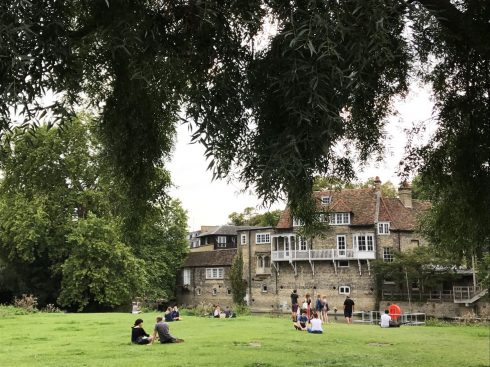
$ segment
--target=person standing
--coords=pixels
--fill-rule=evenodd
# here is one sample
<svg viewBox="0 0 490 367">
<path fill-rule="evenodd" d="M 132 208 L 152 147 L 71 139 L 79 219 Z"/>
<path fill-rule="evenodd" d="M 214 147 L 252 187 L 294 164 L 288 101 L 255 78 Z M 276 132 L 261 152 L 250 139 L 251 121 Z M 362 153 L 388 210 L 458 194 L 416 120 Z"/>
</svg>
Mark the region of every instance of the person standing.
<svg viewBox="0 0 490 367">
<path fill-rule="evenodd" d="M 353 300 L 349 298 L 351 297 L 350 296 L 346 296 L 346 298 L 344 302 L 344 317 L 346 318 L 347 324 L 352 324 L 352 313 L 354 312 L 354 308 L 355 304 Z"/>
<path fill-rule="evenodd" d="M 298 302 L 298 296 L 297 291 L 298 290 L 294 289 L 291 294 L 291 318 L 293 322 L 296 322 L 297 320 Z"/>
<path fill-rule="evenodd" d="M 307 293 L 305 296 L 305 300 L 304 305 L 306 302 L 306 309 L 308 320 L 312 319 L 311 318 L 311 304 L 312 302 L 310 294 Z"/>
<path fill-rule="evenodd" d="M 321 296 L 322 295 L 318 294 L 317 297 L 315 304 L 315 310 L 316 312 L 319 316 L 322 321 L 324 321 L 323 318 L 323 306 L 324 306 L 322 302 Z"/>
<path fill-rule="evenodd" d="M 167 323 L 162 320 L 164 319 L 160 316 L 156 316 L 156 323 L 154 328 L 153 335 L 151 338 L 151 344 L 154 344 L 153 343 L 156 339 L 157 333 L 160 343 L 179 343 L 185 341 L 182 339 L 176 338 L 172 336 L 169 332 L 169 327 Z"/>
<path fill-rule="evenodd" d="M 321 318 L 324 323 L 328 323 L 328 315 L 329 307 L 326 296 L 323 296 L 322 301 L 323 306 L 322 311 Z"/>
</svg>

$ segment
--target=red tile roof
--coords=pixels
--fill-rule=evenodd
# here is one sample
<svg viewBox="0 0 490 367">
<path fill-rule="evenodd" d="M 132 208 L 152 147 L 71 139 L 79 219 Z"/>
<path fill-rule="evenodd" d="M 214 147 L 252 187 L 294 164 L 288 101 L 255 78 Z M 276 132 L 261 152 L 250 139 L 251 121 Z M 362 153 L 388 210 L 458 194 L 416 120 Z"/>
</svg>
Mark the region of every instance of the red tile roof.
<svg viewBox="0 0 490 367">
<path fill-rule="evenodd" d="M 374 188 L 366 189 L 346 189 L 339 191 L 332 190 L 319 192 L 314 192 L 314 196 L 318 199 L 318 206 L 319 210 L 323 209 L 332 212 L 347 212 L 351 213 L 351 225 L 374 225 L 376 214 L 376 192 Z M 381 198 L 380 202 L 379 215 L 378 221 L 387 221 L 391 222 L 390 228 L 396 230 L 414 230 L 416 225 L 416 219 L 419 214 L 425 211 L 430 207 L 430 203 L 426 201 L 413 200 L 413 208 L 406 208 L 398 198 Z M 292 228 L 292 216 L 288 207 L 283 212 L 277 224 L 277 229 L 287 229 Z M 331 205 L 322 205 L 319 199 L 323 196 L 331 196 Z"/>
</svg>

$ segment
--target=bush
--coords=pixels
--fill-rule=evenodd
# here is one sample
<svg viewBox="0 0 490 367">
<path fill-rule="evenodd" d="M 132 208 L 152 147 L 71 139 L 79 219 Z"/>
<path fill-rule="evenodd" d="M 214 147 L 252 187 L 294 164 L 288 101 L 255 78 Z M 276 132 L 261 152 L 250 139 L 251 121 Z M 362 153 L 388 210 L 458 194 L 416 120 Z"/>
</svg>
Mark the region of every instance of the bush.
<svg viewBox="0 0 490 367">
<path fill-rule="evenodd" d="M 23 294 L 21 298 L 17 298 L 17 296 L 14 300 L 14 307 L 22 309 L 30 313 L 35 312 L 37 312 L 37 297 L 35 297 L 31 294 L 27 295 L 28 294 Z"/>
<path fill-rule="evenodd" d="M 237 305 L 235 304 L 232 309 L 234 313 L 238 316 L 250 315 L 251 313 L 250 309 L 248 306 L 244 305 Z"/>
<path fill-rule="evenodd" d="M 190 307 L 183 309 L 180 310 L 183 315 L 196 316 L 209 316 L 213 314 L 214 309 L 213 305 L 202 303 L 194 307 Z"/>
<path fill-rule="evenodd" d="M 43 311 L 41 312 L 50 313 L 59 313 L 63 311 L 57 307 L 53 304 L 47 304 L 45 308 L 41 310 Z"/>
<path fill-rule="evenodd" d="M 438 319 L 436 318 L 427 318 L 426 321 L 426 326 L 441 327 L 453 326 L 455 325 L 447 321 Z"/>
<path fill-rule="evenodd" d="M 23 315 L 27 315 L 31 313 L 33 313 L 25 310 L 26 309 L 16 307 L 12 305 L 0 305 L 0 319 L 11 318 L 15 316 Z"/>
</svg>

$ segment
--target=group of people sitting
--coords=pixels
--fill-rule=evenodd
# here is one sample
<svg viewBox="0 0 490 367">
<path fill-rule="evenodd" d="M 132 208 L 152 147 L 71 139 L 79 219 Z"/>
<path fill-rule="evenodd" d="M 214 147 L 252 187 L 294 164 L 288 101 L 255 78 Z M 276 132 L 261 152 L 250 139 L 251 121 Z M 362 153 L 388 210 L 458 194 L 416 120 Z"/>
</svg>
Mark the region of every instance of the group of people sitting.
<svg viewBox="0 0 490 367">
<path fill-rule="evenodd" d="M 180 343 L 184 341 L 183 339 L 176 338 L 171 335 L 169 331 L 169 327 L 167 323 L 163 321 L 163 316 L 156 316 L 156 323 L 154 327 L 153 335 L 151 336 L 144 330 L 143 325 L 143 319 L 138 318 L 132 327 L 131 340 L 132 343 L 142 345 L 149 344 L 153 344 L 157 340 L 161 343 Z"/>
<path fill-rule="evenodd" d="M 401 308 L 397 305 L 393 303 L 388 303 L 387 308 L 381 316 L 380 326 L 383 328 L 394 327 L 400 327 L 401 323 L 399 321 L 402 311 L 401 313 Z"/>
<path fill-rule="evenodd" d="M 165 321 L 165 322 L 180 321 L 183 319 L 180 316 L 179 310 L 178 310 L 177 306 L 172 307 L 168 307 L 164 315 Z"/>
<path fill-rule="evenodd" d="M 215 305 L 214 306 L 214 310 L 212 314 L 213 317 L 216 318 L 231 318 L 236 317 L 232 310 L 230 310 L 228 306 L 226 307 L 224 311 L 222 311 L 219 304 Z"/>
<path fill-rule="evenodd" d="M 313 312 L 312 317 L 308 318 L 306 310 L 302 310 L 300 316 L 297 317 L 297 321 L 293 323 L 294 328 L 299 331 L 307 331 L 310 333 L 318 334 L 322 334 L 323 330 L 322 326 L 323 322 L 319 317 L 318 312 Z"/>
</svg>

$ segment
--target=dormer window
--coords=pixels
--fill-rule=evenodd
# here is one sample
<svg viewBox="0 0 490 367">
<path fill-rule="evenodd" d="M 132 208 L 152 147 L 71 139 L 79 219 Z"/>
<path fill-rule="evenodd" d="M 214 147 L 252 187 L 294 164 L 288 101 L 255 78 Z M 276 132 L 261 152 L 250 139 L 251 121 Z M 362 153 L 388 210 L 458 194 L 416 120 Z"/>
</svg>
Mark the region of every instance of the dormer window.
<svg viewBox="0 0 490 367">
<path fill-rule="evenodd" d="M 322 196 L 320 199 L 322 205 L 329 205 L 331 202 L 331 197 L 329 196 Z"/>
<path fill-rule="evenodd" d="M 296 218 L 293 217 L 293 227 L 303 226 L 304 224 L 300 219 Z"/>
<path fill-rule="evenodd" d="M 381 235 L 389 235 L 390 233 L 390 223 L 388 222 L 379 222 L 378 225 L 378 234 Z"/>
<path fill-rule="evenodd" d="M 330 224 L 333 225 L 337 225 L 350 224 L 350 213 L 332 213 L 329 215 L 330 219 Z"/>
</svg>

